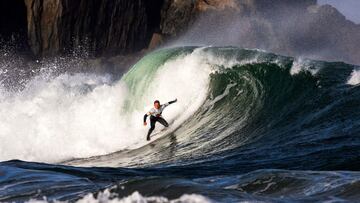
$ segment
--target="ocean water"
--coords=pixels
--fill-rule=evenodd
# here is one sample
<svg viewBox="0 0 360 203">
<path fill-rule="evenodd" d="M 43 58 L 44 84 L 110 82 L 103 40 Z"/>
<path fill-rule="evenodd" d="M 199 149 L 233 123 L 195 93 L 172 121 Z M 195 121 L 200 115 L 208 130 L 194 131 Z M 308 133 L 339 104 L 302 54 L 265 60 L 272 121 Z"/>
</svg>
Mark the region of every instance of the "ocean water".
<svg viewBox="0 0 360 203">
<path fill-rule="evenodd" d="M 176 47 L 152 52 L 139 61 L 118 80 L 106 75 L 64 72 L 55 74 L 46 68 L 22 82 L 19 89 L 9 89 L 9 65 L 0 62 L 0 85 L 0 201 L 11 202 L 50 202 L 54 201 L 71 202 L 356 202 L 360 201 L 360 84 L 360 67 L 340 62 L 327 62 L 282 56 L 258 50 L 249 50 L 232 47 Z M 142 118 L 155 99 L 165 102 L 178 98 L 178 102 L 167 107 L 162 116 L 172 124 L 166 130 L 158 123 L 155 131 L 159 133 L 149 142 L 145 141 L 148 128 L 142 125 Z"/>
</svg>

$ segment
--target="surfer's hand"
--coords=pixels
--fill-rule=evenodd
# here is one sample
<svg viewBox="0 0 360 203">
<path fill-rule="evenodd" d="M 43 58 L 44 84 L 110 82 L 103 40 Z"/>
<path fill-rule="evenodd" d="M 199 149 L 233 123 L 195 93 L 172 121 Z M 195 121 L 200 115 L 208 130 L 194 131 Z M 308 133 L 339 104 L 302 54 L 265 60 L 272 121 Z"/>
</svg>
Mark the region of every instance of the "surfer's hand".
<svg viewBox="0 0 360 203">
<path fill-rule="evenodd" d="M 144 126 L 148 125 L 147 124 L 147 122 L 144 122 Z"/>
<path fill-rule="evenodd" d="M 177 100 L 176 98 L 175 100 L 168 102 L 168 104 L 172 104 L 176 102 Z"/>
</svg>

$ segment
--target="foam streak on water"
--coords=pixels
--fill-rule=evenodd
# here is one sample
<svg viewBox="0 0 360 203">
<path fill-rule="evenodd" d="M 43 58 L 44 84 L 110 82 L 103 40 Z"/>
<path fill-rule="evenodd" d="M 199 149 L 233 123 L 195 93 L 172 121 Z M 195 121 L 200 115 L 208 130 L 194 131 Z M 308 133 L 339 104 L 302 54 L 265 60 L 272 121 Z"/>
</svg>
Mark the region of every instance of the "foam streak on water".
<svg viewBox="0 0 360 203">
<path fill-rule="evenodd" d="M 81 199 L 77 200 L 76 203 L 212 203 L 213 201 L 201 195 L 193 194 L 185 194 L 180 197 L 176 199 L 169 200 L 168 198 L 159 196 L 146 197 L 142 196 L 139 192 L 135 192 L 132 194 L 126 197 L 120 198 L 112 197 L 117 194 L 112 194 L 108 191 L 110 190 L 104 190 L 106 191 L 102 192 L 96 197 L 92 194 L 87 195 Z M 49 201 L 45 200 L 29 200 L 31 201 L 27 201 L 27 203 L 46 203 Z M 58 203 L 65 203 L 68 201 L 58 201 Z"/>
</svg>

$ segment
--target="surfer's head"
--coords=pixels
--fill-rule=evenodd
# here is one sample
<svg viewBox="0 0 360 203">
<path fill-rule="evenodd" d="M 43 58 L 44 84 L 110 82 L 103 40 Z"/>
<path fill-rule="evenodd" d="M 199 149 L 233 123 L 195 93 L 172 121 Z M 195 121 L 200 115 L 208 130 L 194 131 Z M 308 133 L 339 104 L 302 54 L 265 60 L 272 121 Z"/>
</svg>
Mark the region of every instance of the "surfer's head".
<svg viewBox="0 0 360 203">
<path fill-rule="evenodd" d="M 155 100 L 154 103 L 154 107 L 157 109 L 161 108 L 160 107 L 160 101 L 159 100 Z"/>
</svg>

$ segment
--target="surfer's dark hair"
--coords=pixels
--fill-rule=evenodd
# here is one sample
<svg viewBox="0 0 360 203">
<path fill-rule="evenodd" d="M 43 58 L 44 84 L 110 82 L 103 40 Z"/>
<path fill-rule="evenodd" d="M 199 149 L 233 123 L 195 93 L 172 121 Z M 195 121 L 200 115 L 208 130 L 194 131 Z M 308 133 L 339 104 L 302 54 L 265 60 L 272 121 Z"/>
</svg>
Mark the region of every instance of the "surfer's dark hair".
<svg viewBox="0 0 360 203">
<path fill-rule="evenodd" d="M 155 104 L 156 103 L 160 104 L 160 101 L 159 100 L 155 100 L 154 103 Z"/>
</svg>

